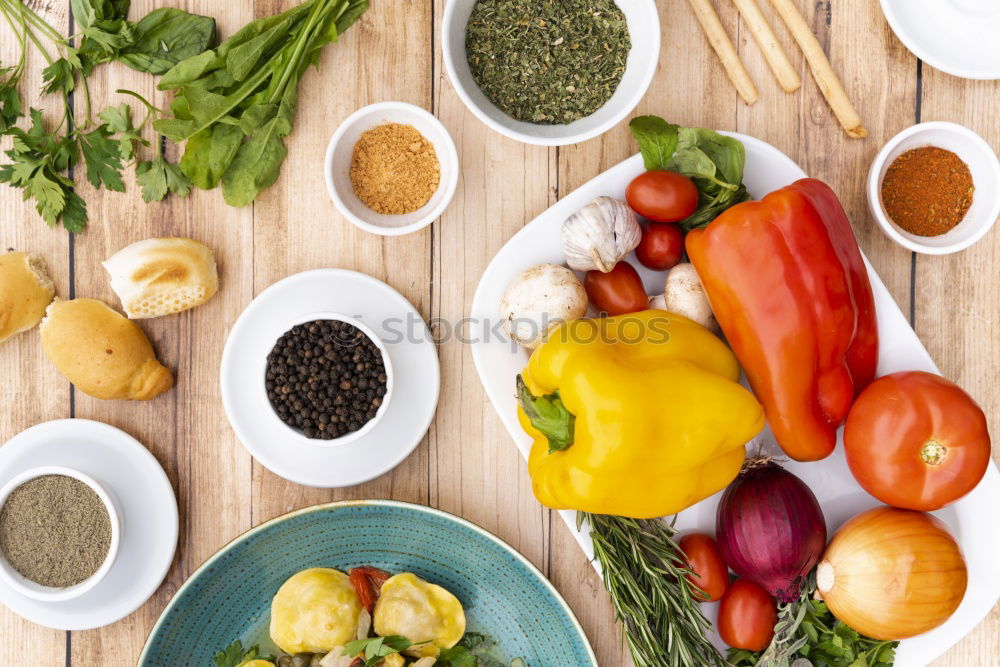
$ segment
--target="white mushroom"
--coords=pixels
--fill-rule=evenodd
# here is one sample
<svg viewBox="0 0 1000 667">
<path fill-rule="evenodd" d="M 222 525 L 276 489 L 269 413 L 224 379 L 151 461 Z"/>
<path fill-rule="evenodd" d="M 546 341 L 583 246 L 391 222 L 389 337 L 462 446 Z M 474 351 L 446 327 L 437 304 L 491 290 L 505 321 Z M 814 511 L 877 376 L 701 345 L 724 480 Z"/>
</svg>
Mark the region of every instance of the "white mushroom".
<svg viewBox="0 0 1000 667">
<path fill-rule="evenodd" d="M 714 332 L 718 332 L 719 328 L 700 279 L 692 264 L 684 262 L 675 266 L 669 271 L 666 279 L 664 293 L 665 309 L 686 317 Z"/>
<path fill-rule="evenodd" d="M 588 300 L 584 287 L 572 271 L 564 267 L 552 264 L 541 264 L 522 272 L 507 286 L 499 306 L 505 333 L 517 344 L 532 349 L 544 341 L 551 330 L 561 322 L 582 317 L 586 314 Z"/>
</svg>

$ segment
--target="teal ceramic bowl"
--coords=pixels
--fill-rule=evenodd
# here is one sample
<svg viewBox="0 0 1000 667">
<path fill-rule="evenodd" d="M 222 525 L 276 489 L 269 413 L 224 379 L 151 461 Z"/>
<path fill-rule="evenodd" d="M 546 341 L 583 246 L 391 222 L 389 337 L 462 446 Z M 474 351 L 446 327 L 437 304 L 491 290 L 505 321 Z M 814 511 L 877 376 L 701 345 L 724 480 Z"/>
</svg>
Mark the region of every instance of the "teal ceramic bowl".
<svg viewBox="0 0 1000 667">
<path fill-rule="evenodd" d="M 257 644 L 268 651 L 273 648 L 267 632 L 271 599 L 282 583 L 298 570 L 319 566 L 343 569 L 368 564 L 393 572 L 410 571 L 453 592 L 465 607 L 469 630 L 483 633 L 497 641 L 496 657 L 505 660 L 522 657 L 529 667 L 597 667 L 596 659 L 581 626 L 557 591 L 530 562 L 498 538 L 469 522 L 436 509 L 395 501 L 377 500 L 333 503 L 306 508 L 266 522 L 228 544 L 197 569 L 172 599 L 153 628 L 138 661 L 142 667 L 186 666 L 211 667 L 213 653 L 239 638 L 246 646 Z"/>
</svg>

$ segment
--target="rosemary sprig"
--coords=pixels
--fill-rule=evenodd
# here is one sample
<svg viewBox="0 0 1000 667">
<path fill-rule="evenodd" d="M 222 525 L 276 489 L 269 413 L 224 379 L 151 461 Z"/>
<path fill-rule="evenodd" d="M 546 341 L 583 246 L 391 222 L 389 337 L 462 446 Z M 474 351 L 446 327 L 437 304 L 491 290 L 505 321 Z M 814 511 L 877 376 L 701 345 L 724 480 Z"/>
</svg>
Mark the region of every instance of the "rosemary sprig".
<svg viewBox="0 0 1000 667">
<path fill-rule="evenodd" d="M 722 666 L 728 664 L 705 635 L 711 624 L 704 616 L 694 594 L 695 590 L 688 581 L 683 553 L 673 538 L 677 532 L 670 524 L 660 520 L 638 520 L 615 516 L 578 513 L 578 526 L 585 521 L 591 525 L 595 557 L 601 565 L 605 584 L 616 610 L 616 618 L 623 624 L 623 634 L 637 667 L 694 667 Z"/>
</svg>

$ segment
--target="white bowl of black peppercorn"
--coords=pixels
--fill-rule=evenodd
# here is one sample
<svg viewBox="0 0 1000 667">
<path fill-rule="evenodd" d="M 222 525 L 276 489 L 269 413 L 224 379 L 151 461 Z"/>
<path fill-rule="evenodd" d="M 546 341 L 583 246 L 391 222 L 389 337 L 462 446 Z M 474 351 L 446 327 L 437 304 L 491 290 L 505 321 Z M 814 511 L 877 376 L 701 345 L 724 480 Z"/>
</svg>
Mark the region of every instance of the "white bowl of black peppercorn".
<svg viewBox="0 0 1000 667">
<path fill-rule="evenodd" d="M 374 428 L 387 411 L 393 389 L 393 369 L 383 341 L 366 325 L 358 319 L 340 313 L 318 312 L 296 318 L 276 341 L 265 361 L 263 389 L 266 401 L 271 407 L 270 416 L 282 424 L 292 436 L 305 443 L 326 447 L 343 445 L 356 441 Z"/>
<path fill-rule="evenodd" d="M 71 507 L 54 506 L 47 511 L 42 504 L 31 499 L 25 500 L 32 511 L 41 512 L 34 530 L 46 534 L 38 536 L 49 540 L 31 547 L 25 543 L 20 551 L 31 556 L 32 566 L 41 568 L 39 572 L 50 578 L 66 578 L 71 576 L 70 568 L 87 567 L 87 560 L 92 560 L 84 577 L 78 581 L 74 578 L 65 585 L 50 585 L 33 580 L 29 572 L 22 573 L 11 560 L 12 556 L 0 547 L 0 578 L 13 589 L 30 598 L 46 602 L 57 602 L 77 598 L 97 586 L 110 570 L 116 559 L 121 539 L 120 514 L 113 499 L 106 489 L 96 480 L 76 469 L 62 466 L 44 466 L 26 470 L 9 480 L 0 490 L 0 523 L 10 520 L 6 513 L 8 501 L 14 502 L 13 497 L 20 490 L 27 490 L 29 485 L 55 478 L 67 478 L 97 496 L 98 502 L 90 503 L 106 512 L 104 534 L 89 530 L 81 521 L 81 516 L 85 516 L 87 503 L 77 502 Z M 75 544 L 74 539 L 102 541 L 98 551 L 104 551 L 104 555 L 92 559 L 82 558 L 81 554 L 92 550 Z M 9 531 L 4 527 L 0 528 L 0 543 L 16 536 L 19 541 L 29 539 L 24 531 L 13 525 Z M 55 544 L 51 543 L 61 534 L 60 529 L 70 530 Z M 60 548 L 65 549 L 62 554 L 55 552 Z M 106 541 L 106 552 L 102 546 Z M 54 524 L 68 524 L 61 527 Z"/>
</svg>

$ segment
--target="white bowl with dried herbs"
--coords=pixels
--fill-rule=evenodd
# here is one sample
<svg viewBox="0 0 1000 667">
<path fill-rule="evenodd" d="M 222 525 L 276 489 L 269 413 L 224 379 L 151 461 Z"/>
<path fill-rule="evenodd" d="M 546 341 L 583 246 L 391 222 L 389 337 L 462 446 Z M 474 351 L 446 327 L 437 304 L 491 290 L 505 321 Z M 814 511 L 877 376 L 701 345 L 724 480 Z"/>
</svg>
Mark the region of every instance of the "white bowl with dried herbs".
<svg viewBox="0 0 1000 667">
<path fill-rule="evenodd" d="M 652 0 L 564 0 L 547 3 L 528 3 L 521 0 L 452 0 L 446 4 L 442 35 L 443 59 L 452 84 L 469 110 L 492 129 L 518 141 L 539 145 L 568 145 L 596 137 L 623 120 L 634 110 L 650 85 L 658 64 L 660 47 L 660 30 L 657 3 Z"/>
<path fill-rule="evenodd" d="M 28 597 L 45 602 L 57 602 L 75 598 L 94 588 L 105 576 L 114 564 L 120 544 L 121 532 L 119 513 L 111 496 L 95 479 L 75 469 L 61 466 L 45 466 L 29 469 L 15 476 L 0 489 L 0 578 L 12 588 Z"/>
</svg>

